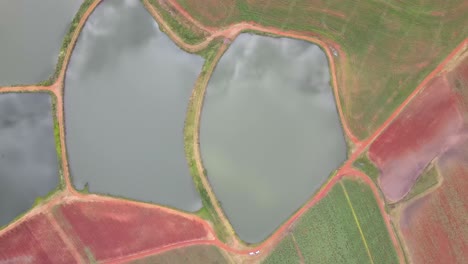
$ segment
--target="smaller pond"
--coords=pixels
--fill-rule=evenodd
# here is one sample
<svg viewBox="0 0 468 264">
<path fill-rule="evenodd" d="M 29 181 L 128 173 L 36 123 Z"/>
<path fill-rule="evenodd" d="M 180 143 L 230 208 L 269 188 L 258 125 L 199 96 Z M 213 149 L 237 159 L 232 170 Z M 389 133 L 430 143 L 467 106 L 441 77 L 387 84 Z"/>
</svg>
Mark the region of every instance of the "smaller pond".
<svg viewBox="0 0 468 264">
<path fill-rule="evenodd" d="M 261 241 L 269 235 L 310 197 L 332 172 L 346 159 L 346 147 L 331 87 L 327 58 L 319 47 L 303 41 L 281 38 L 271 38 L 246 34 L 242 34 L 233 43 L 218 64 L 208 85 L 201 121 L 200 134 L 201 154 L 210 182 L 235 230 L 243 241 L 254 243 Z"/>
<path fill-rule="evenodd" d="M 33 84 L 48 79 L 54 71 L 63 39 L 67 32 L 72 21 L 83 0 L 0 0 L 0 86 L 4 86 L 16 84 Z"/>
<path fill-rule="evenodd" d="M 44 93 L 26 94 L 18 94 L 0 94 L 0 226 L 5 225 L 32 206 L 36 197 L 43 196 L 55 188 L 59 182 L 58 171 L 58 164 L 55 145 L 50 95 Z"/>
<path fill-rule="evenodd" d="M 203 59 L 199 56 L 186 53 L 178 48 L 159 28 L 157 24 L 139 0 L 104 0 L 89 18 L 79 38 L 68 68 L 65 83 L 65 113 L 66 137 L 71 173 L 75 187 L 81 189 L 88 183 L 90 192 L 103 193 L 172 206 L 187 211 L 195 211 L 201 208 L 201 201 L 194 187 L 185 156 L 183 135 L 185 116 L 189 99 L 196 80 L 201 70 Z"/>
</svg>

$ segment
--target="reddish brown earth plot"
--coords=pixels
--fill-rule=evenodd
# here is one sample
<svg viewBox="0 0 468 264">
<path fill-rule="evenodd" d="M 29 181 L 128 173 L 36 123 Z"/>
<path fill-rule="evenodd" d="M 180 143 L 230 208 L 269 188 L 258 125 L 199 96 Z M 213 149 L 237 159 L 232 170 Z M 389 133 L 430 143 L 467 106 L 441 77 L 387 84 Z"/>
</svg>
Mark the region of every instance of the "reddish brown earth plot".
<svg viewBox="0 0 468 264">
<path fill-rule="evenodd" d="M 70 194 L 64 197 L 58 197 L 36 211 L 40 212 L 28 216 L 17 224 L 0 232 L 0 264 L 13 263 L 79 263 L 94 260 L 101 262 L 115 263 L 152 250 L 171 247 L 178 244 L 188 245 L 195 244 L 199 242 L 207 244 L 216 242 L 209 225 L 197 217 L 154 205 L 125 201 L 93 195 Z"/>
<path fill-rule="evenodd" d="M 400 221 L 400 225 L 401 231 L 409 252 L 410 258 L 413 263 L 468 263 L 468 197 L 466 193 L 468 186 L 468 140 L 464 144 L 460 144 L 455 148 L 448 151 L 439 159 L 438 165 L 443 178 L 443 182 L 441 186 L 429 194 L 415 201 L 404 209 Z"/>
<path fill-rule="evenodd" d="M 0 263 L 34 263 L 43 264 L 66 263 L 75 263 L 74 257 L 67 249 L 64 242 L 56 231 L 50 226 L 52 225 L 45 214 L 39 214 L 32 217 L 27 221 L 23 222 L 19 225 L 0 236 Z"/>
<path fill-rule="evenodd" d="M 61 205 L 54 210 L 61 226 L 68 234 L 78 238 L 79 242 L 75 242 L 77 248 L 87 247 L 97 261 L 109 260 L 155 248 L 161 247 L 182 241 L 198 240 L 207 238 L 210 233 L 201 222 L 183 217 L 176 214 L 169 214 L 162 209 L 141 207 L 131 204 L 114 201 L 79 201 Z"/>
<path fill-rule="evenodd" d="M 404 197 L 409 191 L 426 166 L 437 156 L 452 144 L 459 133 L 463 123 L 458 106 L 456 96 L 452 91 L 449 83 L 443 74 L 436 77 L 429 82 L 426 87 L 404 110 L 371 145 L 369 152 L 369 156 L 382 172 L 379 178 L 380 187 L 388 200 L 397 201 Z"/>
</svg>

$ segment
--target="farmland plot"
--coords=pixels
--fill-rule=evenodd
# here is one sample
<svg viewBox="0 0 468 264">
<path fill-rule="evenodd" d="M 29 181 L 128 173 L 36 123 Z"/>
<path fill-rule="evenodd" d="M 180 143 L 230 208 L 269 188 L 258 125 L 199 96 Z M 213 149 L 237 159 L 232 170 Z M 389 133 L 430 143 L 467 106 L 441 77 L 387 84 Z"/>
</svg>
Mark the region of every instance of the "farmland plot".
<svg viewBox="0 0 468 264">
<path fill-rule="evenodd" d="M 364 183 L 345 179 L 335 185 L 328 195 L 312 208 L 301 218 L 292 231 L 302 253 L 306 263 L 397 263 L 398 259 L 373 193 Z M 282 244 L 267 258 L 266 263 L 277 263 L 277 259 L 297 258 L 297 253 L 294 247 Z"/>
<path fill-rule="evenodd" d="M 76 246 L 86 258 L 90 253 L 97 261 L 108 260 L 183 241 L 209 238 L 210 233 L 202 223 L 190 218 L 186 218 L 154 207 L 150 208 L 115 200 L 108 200 L 104 201 L 80 201 L 64 204 L 54 209 L 61 226 L 73 239 Z"/>
</svg>

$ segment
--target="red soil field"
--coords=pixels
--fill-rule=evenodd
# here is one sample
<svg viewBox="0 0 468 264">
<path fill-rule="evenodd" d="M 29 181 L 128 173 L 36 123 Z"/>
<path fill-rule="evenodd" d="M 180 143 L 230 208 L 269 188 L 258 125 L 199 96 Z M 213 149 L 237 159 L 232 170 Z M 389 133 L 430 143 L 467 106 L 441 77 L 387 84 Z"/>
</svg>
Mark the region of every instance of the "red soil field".
<svg viewBox="0 0 468 264">
<path fill-rule="evenodd" d="M 467 230 L 468 222 L 468 195 L 465 194 L 468 187 L 468 141 L 462 145 L 458 145 L 456 149 L 449 150 L 439 159 L 438 163 L 443 179 L 443 184 L 437 189 L 406 207 L 403 211 L 400 221 L 401 232 L 406 243 L 410 257 L 413 263 L 468 263 L 468 234 Z"/>
<path fill-rule="evenodd" d="M 121 257 L 164 246 L 179 242 L 206 239 L 210 233 L 201 222 L 175 214 L 171 214 L 168 210 L 154 207 L 146 207 L 136 204 L 119 201 L 107 200 L 103 201 L 76 201 L 62 205 L 54 209 L 60 226 L 72 237 L 76 237 L 73 242 L 82 255 L 86 247 L 97 261 L 117 259 Z"/>
<path fill-rule="evenodd" d="M 16 227 L 5 233 L 0 238 L 0 263 L 36 263 L 40 264 L 69 263 L 77 263 L 72 255 L 67 251 L 65 243 L 60 237 L 52 226 L 46 215 L 42 214 L 38 214 L 21 223 Z"/>
<path fill-rule="evenodd" d="M 407 194 L 429 162 L 449 147 L 455 140 L 463 124 L 458 106 L 457 96 L 452 91 L 450 85 L 445 76 L 438 76 L 431 80 L 426 87 L 403 111 L 371 145 L 369 151 L 369 157 L 380 168 L 381 172 L 379 179 L 379 184 L 386 198 L 391 201 L 398 201 Z"/>
</svg>

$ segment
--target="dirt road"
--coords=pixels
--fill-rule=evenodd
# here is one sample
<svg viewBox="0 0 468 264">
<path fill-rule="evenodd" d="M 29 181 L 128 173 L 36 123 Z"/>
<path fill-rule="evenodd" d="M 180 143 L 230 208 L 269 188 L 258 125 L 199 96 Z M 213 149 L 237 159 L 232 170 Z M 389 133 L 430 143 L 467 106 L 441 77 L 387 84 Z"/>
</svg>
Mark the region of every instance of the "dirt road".
<svg viewBox="0 0 468 264">
<path fill-rule="evenodd" d="M 183 42 L 167 25 L 156 10 L 144 0 L 144 2 L 150 12 L 166 30 L 171 38 L 180 46 L 188 51 L 194 52 L 202 50 L 214 39 L 220 37 L 227 38 L 232 40 L 243 31 L 252 30 L 269 33 L 292 38 L 300 39 L 316 43 L 323 47 L 329 59 L 334 84 L 333 87 L 338 108 L 344 131 L 350 140 L 355 144 L 355 148 L 349 158 L 329 181 L 299 210 L 287 221 L 281 226 L 265 241 L 255 248 L 241 249 L 229 246 L 221 242 L 215 237 L 211 240 L 204 240 L 186 241 L 125 257 L 108 261 L 108 263 L 120 263 L 173 249 L 191 245 L 201 245 L 206 244 L 215 245 L 229 252 L 246 255 L 250 252 L 260 250 L 261 254 L 265 254 L 277 244 L 291 225 L 310 208 L 323 198 L 336 183 L 344 176 L 350 176 L 357 177 L 367 183 L 373 191 L 393 242 L 401 262 L 404 262 L 404 255 L 393 230 L 389 216 L 385 213 L 384 204 L 374 183 L 363 173 L 354 169 L 352 164 L 402 111 L 423 88 L 430 79 L 439 73 L 452 58 L 461 51 L 467 48 L 468 39 L 466 39 L 432 72 L 423 81 L 413 92 L 368 139 L 359 141 L 351 132 L 345 123 L 337 88 L 336 70 L 330 45 L 317 38 L 303 36 L 294 32 L 282 31 L 275 28 L 265 27 L 250 23 L 238 23 L 223 29 L 203 28 L 213 34 L 204 41 L 195 45 L 190 45 Z M 28 220 L 33 214 L 50 212 L 52 207 L 69 199 L 85 199 L 106 200 L 106 197 L 95 195 L 86 195 L 76 192 L 71 184 L 66 153 L 63 96 L 63 88 L 66 69 L 79 34 L 88 17 L 102 0 L 96 0 L 83 15 L 76 30 L 73 35 L 71 43 L 66 52 L 63 65 L 57 80 L 53 85 L 45 87 L 35 86 L 1 87 L 0 93 L 15 92 L 49 92 L 55 95 L 57 99 L 57 117 L 60 127 L 60 138 L 62 153 L 62 167 L 66 185 L 65 190 L 53 196 L 48 202 L 33 209 L 22 218 L 0 231 L 0 235 L 14 228 L 20 223 Z M 129 201 L 121 201 L 126 203 L 130 202 L 151 207 L 155 207 L 188 217 L 185 213 L 155 205 Z M 197 145 L 196 151 L 198 159 L 197 164 L 198 170 L 203 171 Z M 190 215 L 195 220 L 203 223 L 214 233 L 210 226 L 203 219 Z M 212 190 L 205 176 L 203 183 L 207 190 Z M 337 45 L 332 45 L 338 52 L 341 59 L 344 55 Z M 217 206 L 216 210 L 223 216 L 222 209 Z M 211 191 L 210 198 L 214 200 L 216 199 Z M 194 20 L 187 13 L 188 21 Z M 183 10 L 179 10 L 181 14 L 185 14 Z M 197 111 L 203 106 L 200 104 Z M 193 143 L 198 145 L 198 140 Z"/>
</svg>

